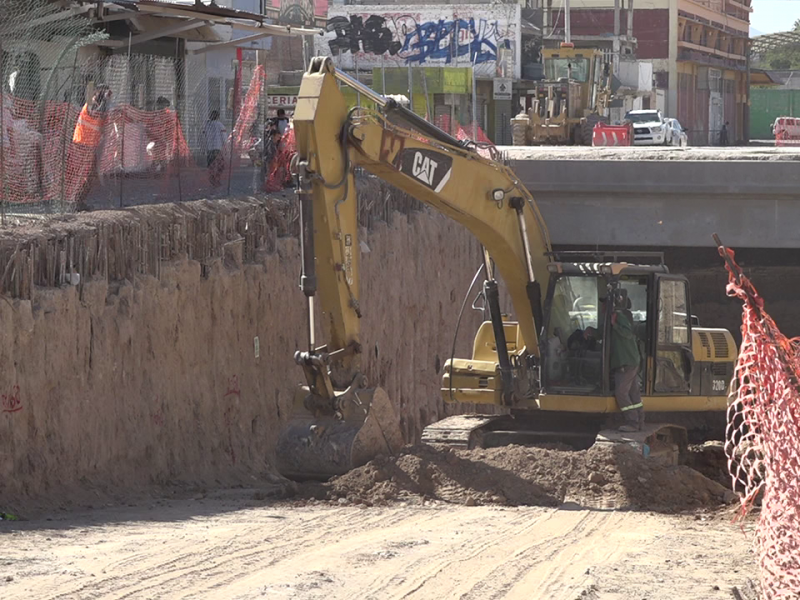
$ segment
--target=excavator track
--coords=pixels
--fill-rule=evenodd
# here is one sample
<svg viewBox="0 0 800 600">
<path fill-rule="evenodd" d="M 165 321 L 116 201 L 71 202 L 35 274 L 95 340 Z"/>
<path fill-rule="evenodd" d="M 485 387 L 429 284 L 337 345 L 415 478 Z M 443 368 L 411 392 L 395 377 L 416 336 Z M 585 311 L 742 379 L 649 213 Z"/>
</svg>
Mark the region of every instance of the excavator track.
<svg viewBox="0 0 800 600">
<path fill-rule="evenodd" d="M 441 445 L 463 449 L 483 448 L 483 435 L 490 424 L 501 419 L 506 415 L 457 415 L 449 417 L 425 427 L 420 438 L 423 443 Z"/>
<path fill-rule="evenodd" d="M 662 460 L 670 464 L 681 464 L 686 461 L 688 449 L 688 433 L 685 427 L 673 423 L 657 422 L 647 423 L 641 431 L 630 433 L 621 432 L 616 429 L 605 429 L 609 424 L 596 418 L 584 418 L 580 415 L 565 413 L 541 413 L 537 412 L 512 415 L 459 415 L 446 418 L 430 425 L 423 430 L 421 439 L 423 443 L 461 449 L 492 448 L 510 445 L 564 444 L 578 450 L 584 450 L 594 445 L 627 445 L 645 457 Z"/>
</svg>

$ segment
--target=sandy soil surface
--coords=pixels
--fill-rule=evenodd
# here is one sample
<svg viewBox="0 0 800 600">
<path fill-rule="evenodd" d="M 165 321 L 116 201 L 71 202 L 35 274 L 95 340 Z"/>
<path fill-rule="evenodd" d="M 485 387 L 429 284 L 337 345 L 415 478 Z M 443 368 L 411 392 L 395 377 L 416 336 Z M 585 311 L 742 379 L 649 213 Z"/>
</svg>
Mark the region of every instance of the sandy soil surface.
<svg viewBox="0 0 800 600">
<path fill-rule="evenodd" d="M 745 147 L 693 147 L 684 148 L 674 147 L 610 147 L 550 146 L 523 147 L 519 146 L 503 146 L 498 148 L 512 160 L 652 160 L 657 161 L 673 160 L 696 161 L 800 161 L 800 148 L 790 147 L 749 146 Z"/>
<path fill-rule="evenodd" d="M 307 599 L 433 599 L 654 600 L 733 598 L 733 588 L 756 576 L 750 534 L 730 522 L 732 510 L 673 516 L 641 512 L 590 510 L 567 504 L 557 508 L 480 506 L 468 507 L 429 501 L 419 507 L 401 503 L 385 507 L 361 508 L 351 506 L 268 504 L 252 489 L 231 493 L 64 514 L 45 521 L 1 523 L 0 596 L 6 600 L 59 599 L 284 598 Z"/>
<path fill-rule="evenodd" d="M 393 599 L 657 600 L 734 598 L 733 591 L 757 577 L 752 547 L 753 518 L 735 525 L 735 494 L 692 468 L 644 459 L 627 446 L 597 445 L 585 451 L 521 446 L 469 451 L 427 446 L 407 447 L 395 457 L 381 457 L 325 484 L 281 482 L 257 489 L 175 490 L 172 497 L 140 497 L 121 506 L 108 506 L 79 513 L 54 509 L 36 520 L 0 523 L 0 599 L 151 599 L 194 598 Z M 693 463 L 713 477 L 719 475 L 719 448 L 713 444 L 695 449 Z"/>
</svg>

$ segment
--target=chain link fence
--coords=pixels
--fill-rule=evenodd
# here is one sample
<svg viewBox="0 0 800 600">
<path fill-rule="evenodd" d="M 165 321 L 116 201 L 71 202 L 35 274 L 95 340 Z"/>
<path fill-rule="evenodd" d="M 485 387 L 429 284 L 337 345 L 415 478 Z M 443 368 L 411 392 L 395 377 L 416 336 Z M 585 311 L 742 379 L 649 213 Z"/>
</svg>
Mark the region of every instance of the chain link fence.
<svg viewBox="0 0 800 600">
<path fill-rule="evenodd" d="M 174 56 L 132 53 L 130 47 L 98 48 L 108 36 L 95 30 L 79 9 L 66 10 L 46 0 L 0 0 L 0 49 L 3 53 L 0 74 L 0 215 L 4 223 L 10 218 L 63 213 L 83 209 L 109 209 L 134 205 L 251 194 L 264 190 L 267 174 L 262 167 L 262 139 L 268 117 L 264 69 L 253 60 L 233 60 L 234 78 L 228 69 L 209 71 L 204 60 L 187 60 L 183 43 L 176 39 Z"/>
</svg>

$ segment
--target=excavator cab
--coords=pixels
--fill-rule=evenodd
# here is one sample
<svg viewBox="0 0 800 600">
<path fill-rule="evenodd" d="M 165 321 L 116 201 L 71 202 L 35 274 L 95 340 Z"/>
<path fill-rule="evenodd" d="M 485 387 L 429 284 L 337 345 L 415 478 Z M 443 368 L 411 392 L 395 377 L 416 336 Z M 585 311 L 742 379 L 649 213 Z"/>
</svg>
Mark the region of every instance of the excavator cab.
<svg viewBox="0 0 800 600">
<path fill-rule="evenodd" d="M 620 417 L 614 396 L 614 380 L 611 368 L 611 318 L 615 305 L 628 305 L 641 358 L 638 382 L 650 425 L 646 431 L 633 436 L 633 442 L 649 449 L 660 446 L 675 450 L 675 456 L 684 455 L 689 437 L 718 436 L 724 423 L 728 384 L 732 379 L 737 350 L 731 333 L 723 329 L 701 328 L 691 313 L 689 282 L 684 276 L 670 274 L 661 253 L 623 252 L 613 253 L 553 252 L 544 304 L 544 320 L 537 366 L 538 381 L 530 388 L 537 391 L 506 403 L 493 331 L 488 320 L 478 330 L 471 359 L 455 359 L 446 363 L 441 390 L 444 401 L 488 403 L 506 407 L 512 416 L 451 417 L 425 428 L 423 441 L 468 447 L 547 442 L 565 442 L 583 449 L 602 439 L 613 439 Z M 503 324 L 507 350 L 515 366 L 521 364 L 526 353 L 517 323 L 506 317 Z"/>
<path fill-rule="evenodd" d="M 684 276 L 669 274 L 661 253 L 616 253 L 640 258 L 644 256 L 656 259 L 656 264 L 636 264 L 613 262 L 580 263 L 556 261 L 549 267 L 552 273 L 545 308 L 545 331 L 542 356 L 542 394 L 550 396 L 609 396 L 613 394 L 610 360 L 611 317 L 615 296 L 626 298 L 642 360 L 639 372 L 639 386 L 644 397 L 658 401 L 659 408 L 670 410 L 669 398 L 716 397 L 725 398 L 728 384 L 732 377 L 736 350 L 732 335 L 724 329 L 700 328 L 691 314 L 689 284 Z"/>
</svg>

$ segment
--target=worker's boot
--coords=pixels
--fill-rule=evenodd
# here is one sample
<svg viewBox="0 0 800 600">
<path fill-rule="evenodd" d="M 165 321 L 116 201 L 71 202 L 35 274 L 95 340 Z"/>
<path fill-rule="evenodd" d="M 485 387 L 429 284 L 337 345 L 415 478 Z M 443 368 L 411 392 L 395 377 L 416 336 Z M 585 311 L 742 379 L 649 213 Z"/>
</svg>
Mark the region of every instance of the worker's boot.
<svg viewBox="0 0 800 600">
<path fill-rule="evenodd" d="M 639 430 L 637 425 L 627 424 L 623 424 L 617 429 L 621 432 L 630 433 L 636 432 Z"/>
</svg>

